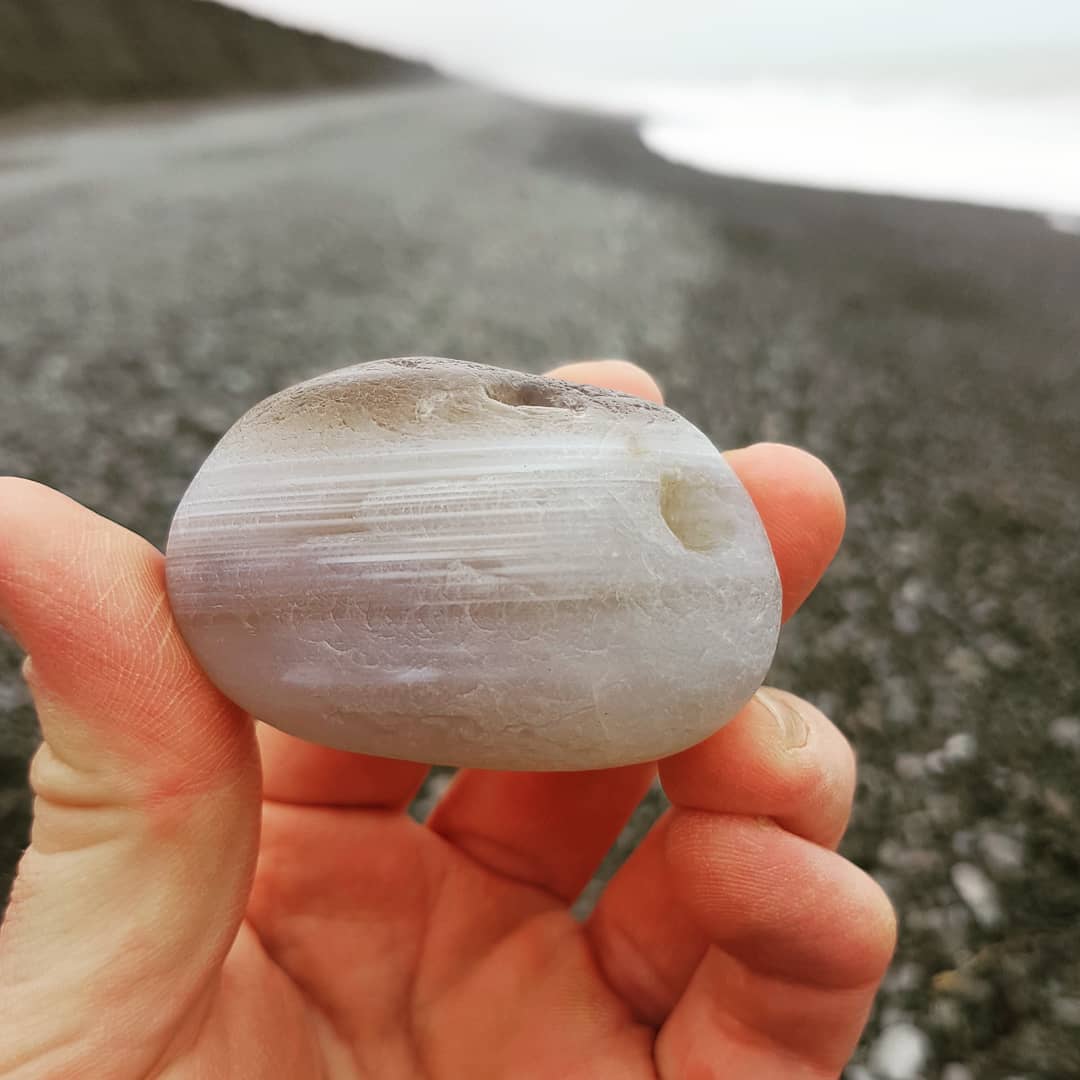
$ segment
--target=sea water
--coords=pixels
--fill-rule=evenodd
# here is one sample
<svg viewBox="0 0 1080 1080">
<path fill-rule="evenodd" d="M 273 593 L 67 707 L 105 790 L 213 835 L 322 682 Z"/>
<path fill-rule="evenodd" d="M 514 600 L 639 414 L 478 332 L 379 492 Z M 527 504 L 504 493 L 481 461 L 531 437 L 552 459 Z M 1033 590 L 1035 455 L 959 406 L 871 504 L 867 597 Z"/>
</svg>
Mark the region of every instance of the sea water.
<svg viewBox="0 0 1080 1080">
<path fill-rule="evenodd" d="M 661 94 L 640 125 L 641 138 L 651 150 L 670 160 L 711 171 L 817 187 L 950 200 L 1041 212 L 1054 227 L 1080 233 L 1080 95 L 1007 99 L 913 88 L 905 92 L 861 87 L 804 87 L 794 84 L 752 82 L 708 89 L 684 98 L 679 109 Z"/>
<path fill-rule="evenodd" d="M 1052 77 L 1036 78 L 1037 69 L 1004 65 L 994 78 L 963 78 L 960 64 L 950 70 L 950 78 L 884 76 L 871 71 L 825 78 L 793 75 L 734 78 L 705 83 L 538 80 L 517 88 L 534 97 L 637 117 L 643 144 L 663 158 L 706 171 L 813 187 L 988 205 L 1040 213 L 1052 227 L 1080 235 L 1080 52 L 1073 69 L 1065 65 Z"/>
</svg>

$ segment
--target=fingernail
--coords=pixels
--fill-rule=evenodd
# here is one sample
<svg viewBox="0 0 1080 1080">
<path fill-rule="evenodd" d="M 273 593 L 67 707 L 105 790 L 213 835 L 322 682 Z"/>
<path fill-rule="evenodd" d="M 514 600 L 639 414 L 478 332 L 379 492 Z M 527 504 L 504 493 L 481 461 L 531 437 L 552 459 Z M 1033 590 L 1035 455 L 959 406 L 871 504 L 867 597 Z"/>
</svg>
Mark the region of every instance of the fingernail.
<svg viewBox="0 0 1080 1080">
<path fill-rule="evenodd" d="M 27 688 L 33 694 L 36 684 L 35 676 L 36 672 L 31 662 L 31 658 L 28 654 L 24 658 L 20 666 L 20 671 L 23 681 Z"/>
<path fill-rule="evenodd" d="M 806 746 L 809 736 L 809 727 L 801 715 L 789 702 L 787 698 L 766 688 L 760 688 L 755 696 L 773 717 L 777 723 L 782 744 L 786 749 L 798 749 Z"/>
</svg>

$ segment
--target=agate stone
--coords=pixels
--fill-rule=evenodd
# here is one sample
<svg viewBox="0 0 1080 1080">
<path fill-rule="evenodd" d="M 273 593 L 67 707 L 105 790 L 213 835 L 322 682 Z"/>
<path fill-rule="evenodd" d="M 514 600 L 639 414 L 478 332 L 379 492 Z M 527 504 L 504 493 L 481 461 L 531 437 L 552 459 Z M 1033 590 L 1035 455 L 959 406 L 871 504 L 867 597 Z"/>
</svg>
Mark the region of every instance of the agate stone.
<svg viewBox="0 0 1080 1080">
<path fill-rule="evenodd" d="M 362 363 L 294 386 L 256 405 L 229 430 L 202 466 L 175 513 L 167 548 L 167 587 L 180 630 L 207 674 L 226 695 L 258 718 L 306 740 L 349 750 L 432 763 L 505 769 L 572 770 L 615 766 L 669 755 L 712 734 L 745 703 L 762 681 L 774 655 L 780 618 L 780 584 L 770 545 L 751 499 L 710 439 L 670 409 L 614 392 L 470 363 L 428 357 Z"/>
</svg>

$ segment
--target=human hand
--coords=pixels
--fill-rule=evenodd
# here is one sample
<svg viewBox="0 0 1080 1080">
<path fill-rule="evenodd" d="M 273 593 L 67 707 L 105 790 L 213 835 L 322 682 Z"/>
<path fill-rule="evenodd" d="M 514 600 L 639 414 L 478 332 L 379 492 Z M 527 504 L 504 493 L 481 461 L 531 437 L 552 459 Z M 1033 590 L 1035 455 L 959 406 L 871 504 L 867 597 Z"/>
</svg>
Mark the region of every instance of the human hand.
<svg viewBox="0 0 1080 1080">
<path fill-rule="evenodd" d="M 163 556 L 144 541 L 45 487 L 11 478 L 0 480 L 0 617 L 29 655 L 25 670 L 46 739 L 30 770 L 36 798 L 33 832 L 0 936 L 0 1078 L 26 1080 L 228 1077 L 551 1080 L 626 1078 L 789 1080 L 837 1077 L 856 1043 L 894 944 L 893 912 L 873 881 L 833 851 L 847 822 L 854 786 L 854 755 L 837 729 L 809 704 L 776 692 L 761 693 L 716 736 L 658 765 L 671 807 L 608 885 L 590 918 L 579 924 L 568 910 L 657 773 L 654 764 L 570 775 L 462 770 L 425 825 L 404 813 L 427 767 L 319 748 L 254 722 L 210 686 L 178 635 L 164 592 Z M 832 559 L 843 529 L 842 497 L 825 466 L 798 450 L 761 444 L 728 455 L 764 518 L 783 580 L 785 616 L 798 607 Z M 660 398 L 652 379 L 628 364 L 596 363 L 561 369 L 561 376 Z"/>
</svg>

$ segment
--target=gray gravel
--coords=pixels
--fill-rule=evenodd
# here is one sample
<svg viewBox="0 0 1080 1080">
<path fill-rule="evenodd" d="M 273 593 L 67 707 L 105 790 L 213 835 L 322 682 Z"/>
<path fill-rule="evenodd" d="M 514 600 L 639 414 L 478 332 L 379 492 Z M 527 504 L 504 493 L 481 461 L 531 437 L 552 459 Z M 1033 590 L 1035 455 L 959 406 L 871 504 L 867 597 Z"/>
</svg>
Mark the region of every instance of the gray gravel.
<svg viewBox="0 0 1080 1080">
<path fill-rule="evenodd" d="M 623 124 L 545 112 L 462 87 L 118 115 L 80 129 L 0 133 L 0 469 L 46 481 L 160 543 L 182 489 L 219 433 L 255 400 L 295 380 L 363 358 L 425 352 L 535 369 L 570 356 L 625 355 L 655 370 L 674 404 L 725 446 L 765 438 L 802 444 L 833 465 L 849 497 L 850 527 L 844 550 L 817 596 L 787 630 L 771 680 L 804 693 L 834 716 L 861 752 L 858 808 L 844 851 L 884 884 L 901 913 L 902 946 L 850 1076 L 1080 1078 L 1080 849 L 1076 843 L 1080 757 L 1080 575 L 1077 411 L 1080 395 L 1080 238 L 1051 233 L 1037 217 L 954 206 L 812 192 L 700 176 L 650 158 Z M 11 646 L 0 652 L 0 872 L 10 868 L 28 823 L 24 765 L 36 737 Z M 653 796 L 612 859 L 622 856 L 662 803 Z"/>
</svg>

